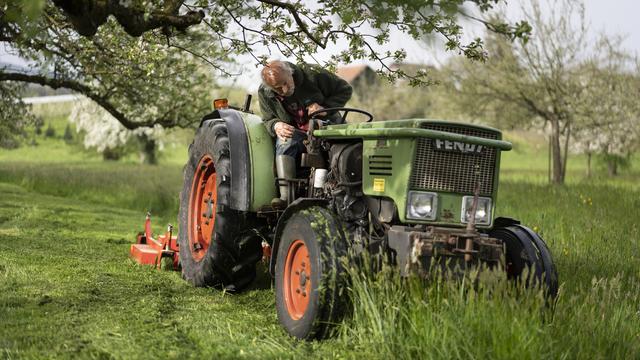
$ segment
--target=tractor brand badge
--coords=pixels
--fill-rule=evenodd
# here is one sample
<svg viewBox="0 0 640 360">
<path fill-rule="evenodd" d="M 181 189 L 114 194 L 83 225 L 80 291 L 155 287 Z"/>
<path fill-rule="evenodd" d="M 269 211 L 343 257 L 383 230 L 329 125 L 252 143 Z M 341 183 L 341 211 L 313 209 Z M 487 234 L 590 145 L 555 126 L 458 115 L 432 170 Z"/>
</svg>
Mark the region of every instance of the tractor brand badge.
<svg viewBox="0 0 640 360">
<path fill-rule="evenodd" d="M 374 178 L 373 181 L 373 191 L 378 192 L 384 192 L 385 190 L 385 179 L 379 178 Z"/>
<path fill-rule="evenodd" d="M 434 142 L 436 150 L 461 153 L 466 154 L 481 154 L 485 147 L 481 145 L 471 144 L 464 143 L 464 142 L 436 139 Z"/>
</svg>

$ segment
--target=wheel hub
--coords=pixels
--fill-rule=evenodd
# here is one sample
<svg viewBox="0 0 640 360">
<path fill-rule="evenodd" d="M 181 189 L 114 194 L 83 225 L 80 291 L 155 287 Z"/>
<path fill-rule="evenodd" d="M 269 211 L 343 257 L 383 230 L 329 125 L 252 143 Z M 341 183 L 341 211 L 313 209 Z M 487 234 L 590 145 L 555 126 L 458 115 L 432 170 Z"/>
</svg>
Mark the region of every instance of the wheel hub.
<svg viewBox="0 0 640 360">
<path fill-rule="evenodd" d="M 200 161 L 195 171 L 191 190 L 190 200 L 188 225 L 189 223 L 188 234 L 191 254 L 196 261 L 201 260 L 207 252 L 212 239 L 215 221 L 217 196 L 216 181 L 216 174 L 213 159 L 206 154 Z"/>
<path fill-rule="evenodd" d="M 302 318 L 308 306 L 311 292 L 311 278 L 312 270 L 309 261 L 309 253 L 305 243 L 301 240 L 295 240 L 289 247 L 285 262 L 284 281 L 284 297 L 286 306 L 290 317 L 295 320 Z"/>
<path fill-rule="evenodd" d="M 299 280 L 300 287 L 304 287 L 306 283 L 307 279 L 307 276 L 303 269 L 303 271 L 300 273 Z"/>
</svg>

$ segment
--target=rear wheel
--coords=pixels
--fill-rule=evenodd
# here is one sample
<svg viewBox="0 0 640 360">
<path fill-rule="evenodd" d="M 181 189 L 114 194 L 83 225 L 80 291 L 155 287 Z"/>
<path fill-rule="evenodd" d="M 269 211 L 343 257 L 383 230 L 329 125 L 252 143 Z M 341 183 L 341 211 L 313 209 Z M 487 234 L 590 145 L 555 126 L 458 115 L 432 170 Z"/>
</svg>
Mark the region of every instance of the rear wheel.
<svg viewBox="0 0 640 360">
<path fill-rule="evenodd" d="M 517 224 L 509 226 L 495 228 L 488 234 L 492 237 L 500 239 L 505 243 L 506 251 L 506 270 L 508 278 L 519 281 L 524 281 L 529 286 L 539 286 L 544 287 L 546 293 L 549 298 L 555 299 L 558 291 L 558 275 L 550 252 L 546 244 L 542 238 L 532 230 L 524 226 Z M 523 274 L 527 274 L 524 279 Z"/>
<path fill-rule="evenodd" d="M 229 143 L 225 121 L 217 119 L 205 121 L 199 129 L 189 150 L 189 160 L 185 167 L 183 189 L 181 193 L 180 202 L 178 243 L 180 247 L 180 259 L 183 277 L 196 286 L 223 286 L 229 290 L 240 290 L 248 285 L 255 277 L 255 264 L 261 257 L 260 241 L 251 230 L 252 220 L 250 215 L 229 208 L 231 181 Z"/>
<path fill-rule="evenodd" d="M 323 207 L 311 207 L 296 213 L 288 219 L 281 236 L 278 250 L 275 277 L 277 314 L 280 322 L 289 334 L 301 339 L 315 339 L 325 337 L 332 325 L 340 320 L 344 311 L 346 294 L 346 278 L 345 269 L 346 247 L 344 235 L 332 213 Z"/>
</svg>

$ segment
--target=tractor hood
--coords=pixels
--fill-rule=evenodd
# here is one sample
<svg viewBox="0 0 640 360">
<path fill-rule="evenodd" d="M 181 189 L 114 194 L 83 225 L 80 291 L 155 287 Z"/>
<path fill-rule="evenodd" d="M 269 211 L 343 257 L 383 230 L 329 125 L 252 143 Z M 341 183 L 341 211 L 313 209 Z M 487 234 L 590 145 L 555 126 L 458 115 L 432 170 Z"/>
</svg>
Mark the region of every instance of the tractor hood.
<svg viewBox="0 0 640 360">
<path fill-rule="evenodd" d="M 362 138 L 360 139 L 401 138 L 428 138 L 442 140 L 442 146 L 454 147 L 461 143 L 485 146 L 505 151 L 511 150 L 512 144 L 506 141 L 500 140 L 502 134 L 499 130 L 489 127 L 478 125 L 439 120 L 423 119 L 409 119 L 407 120 L 396 120 L 372 122 L 352 124 L 330 125 L 314 131 L 314 136 L 322 138 L 335 139 Z M 491 139 L 446 131 L 436 130 L 440 127 L 445 128 L 452 126 L 463 128 L 483 130 L 487 132 L 492 132 L 496 134 L 496 139 Z"/>
</svg>

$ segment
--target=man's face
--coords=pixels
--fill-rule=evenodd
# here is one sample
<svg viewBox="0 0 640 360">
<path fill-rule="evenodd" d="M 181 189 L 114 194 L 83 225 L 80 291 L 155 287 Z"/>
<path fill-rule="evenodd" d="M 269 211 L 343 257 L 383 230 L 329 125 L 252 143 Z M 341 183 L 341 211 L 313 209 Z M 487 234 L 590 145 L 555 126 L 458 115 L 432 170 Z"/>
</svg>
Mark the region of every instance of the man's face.
<svg viewBox="0 0 640 360">
<path fill-rule="evenodd" d="M 266 81 L 267 85 L 271 87 L 278 95 L 283 96 L 291 96 L 294 92 L 295 86 L 292 75 L 285 72 L 280 72 L 277 76 L 273 77 L 273 81 Z"/>
</svg>

